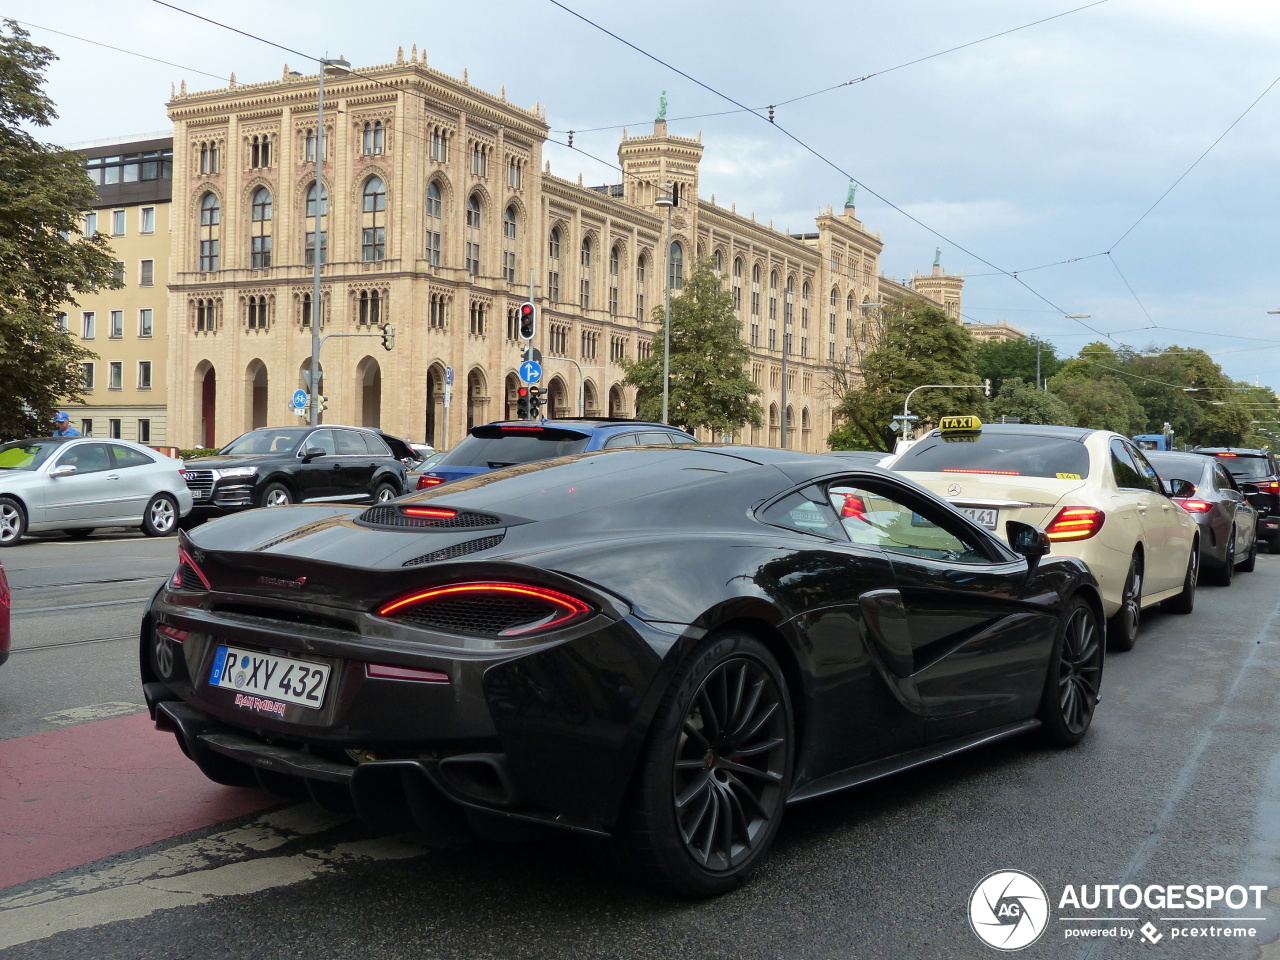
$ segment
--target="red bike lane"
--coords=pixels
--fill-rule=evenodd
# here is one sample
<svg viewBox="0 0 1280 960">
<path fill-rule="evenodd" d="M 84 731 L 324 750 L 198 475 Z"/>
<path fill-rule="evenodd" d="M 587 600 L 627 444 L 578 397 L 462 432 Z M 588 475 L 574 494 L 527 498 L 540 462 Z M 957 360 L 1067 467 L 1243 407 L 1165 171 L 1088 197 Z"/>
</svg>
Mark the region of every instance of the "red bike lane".
<svg viewBox="0 0 1280 960">
<path fill-rule="evenodd" d="M 0 741 L 0 889 L 15 885 L 281 804 L 279 799 L 260 791 L 222 786 L 208 781 L 182 752 L 171 734 L 158 733 L 146 712 L 84 723 L 42 733 Z"/>
</svg>

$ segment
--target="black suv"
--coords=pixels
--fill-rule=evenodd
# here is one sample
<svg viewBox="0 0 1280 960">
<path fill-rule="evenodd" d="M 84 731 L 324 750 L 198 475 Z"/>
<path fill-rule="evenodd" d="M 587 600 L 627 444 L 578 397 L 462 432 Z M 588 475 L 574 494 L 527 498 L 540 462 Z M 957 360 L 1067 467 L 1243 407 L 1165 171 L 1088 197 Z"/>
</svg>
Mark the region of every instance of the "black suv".
<svg viewBox="0 0 1280 960">
<path fill-rule="evenodd" d="M 1271 553 L 1280 551 L 1280 467 L 1274 454 L 1268 449 L 1222 448 L 1216 447 L 1195 447 L 1192 452 L 1214 457 L 1231 473 L 1238 483 L 1257 486 L 1257 492 L 1247 492 L 1247 499 L 1258 510 L 1257 535 L 1259 540 L 1268 542 Z"/>
<path fill-rule="evenodd" d="M 190 517 L 197 522 L 248 508 L 283 505 L 297 502 L 386 501 L 407 492 L 406 465 L 416 460 L 405 442 L 375 430 L 344 426 L 325 425 L 317 427 L 258 428 L 235 439 L 216 455 L 185 461 L 186 481 L 195 499 Z"/>
</svg>

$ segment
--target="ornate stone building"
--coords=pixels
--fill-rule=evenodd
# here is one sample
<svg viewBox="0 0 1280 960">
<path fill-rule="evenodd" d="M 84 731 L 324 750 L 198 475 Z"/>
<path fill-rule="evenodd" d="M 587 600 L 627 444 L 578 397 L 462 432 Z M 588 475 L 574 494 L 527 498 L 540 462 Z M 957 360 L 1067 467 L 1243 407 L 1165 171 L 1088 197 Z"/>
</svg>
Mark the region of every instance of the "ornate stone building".
<svg viewBox="0 0 1280 960">
<path fill-rule="evenodd" d="M 369 425 L 440 446 L 455 443 L 471 425 L 514 415 L 519 357 L 515 312 L 533 289 L 550 415 L 633 416 L 635 391 L 622 385 L 622 360 L 646 356 L 662 327 L 651 318 L 668 282 L 676 295 L 696 258 L 713 258 L 734 298 L 751 355 L 751 375 L 762 388 L 766 425 L 736 439 L 776 445 L 781 441 L 783 329 L 791 329 L 785 397 L 790 446 L 820 451 L 832 424 L 826 374 L 833 364 L 853 362 L 866 305 L 880 302 L 880 237 L 865 230 L 850 207 L 818 216 L 813 233 L 789 234 L 699 197 L 700 140 L 672 135 L 660 119 L 650 134 L 623 135 L 618 154 L 622 183 L 591 187 L 552 175 L 541 154 L 548 131 L 542 107 L 524 108 L 431 68 L 415 48 L 392 63 L 325 78 L 323 184 L 314 183 L 318 76 L 285 72 L 280 80 L 174 96 L 168 106 L 174 126 L 173 334 L 170 347 L 171 443 L 214 446 L 256 426 L 292 422 L 287 403 L 310 363 L 310 322 L 317 311 L 327 340 L 321 354 L 329 421 Z M 313 264 L 317 249 L 323 266 L 320 309 L 311 304 Z M 387 353 L 375 335 L 381 322 L 395 323 L 397 344 Z M 676 207 L 656 204 L 673 183 Z"/>
</svg>

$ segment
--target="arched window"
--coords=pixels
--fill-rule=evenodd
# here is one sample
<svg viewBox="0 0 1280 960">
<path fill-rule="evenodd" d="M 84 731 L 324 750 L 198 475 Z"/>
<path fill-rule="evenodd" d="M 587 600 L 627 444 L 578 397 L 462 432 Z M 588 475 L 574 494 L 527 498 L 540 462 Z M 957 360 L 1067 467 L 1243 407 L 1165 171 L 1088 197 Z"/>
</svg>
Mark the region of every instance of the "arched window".
<svg viewBox="0 0 1280 960">
<path fill-rule="evenodd" d="M 367 156 L 383 154 L 383 125 L 381 121 L 365 122 L 363 130 L 363 154 Z"/>
<path fill-rule="evenodd" d="M 433 181 L 428 185 L 426 199 L 426 221 L 425 258 L 430 265 L 439 267 L 442 262 L 442 197 L 440 188 L 437 182 Z"/>
<path fill-rule="evenodd" d="M 270 144 L 269 135 L 253 136 L 251 143 L 250 156 L 250 168 L 265 168 L 270 166 Z"/>
<path fill-rule="evenodd" d="M 811 290 L 809 282 L 807 281 L 802 285 L 801 298 L 801 323 L 802 329 L 807 329 L 809 322 L 809 305 Z"/>
<path fill-rule="evenodd" d="M 586 238 L 582 241 L 580 257 L 581 272 L 580 281 L 580 305 L 583 310 L 589 309 L 591 305 L 591 289 L 590 272 L 592 260 L 592 250 L 590 238 Z"/>
<path fill-rule="evenodd" d="M 714 253 L 714 270 L 718 276 L 723 271 L 723 263 L 722 252 L 717 249 Z"/>
<path fill-rule="evenodd" d="M 668 284 L 670 289 L 677 290 L 682 289 L 683 283 L 683 251 L 679 241 L 672 241 L 669 250 L 669 269 Z"/>
<path fill-rule="evenodd" d="M 637 320 L 646 320 L 646 299 L 648 264 L 647 254 L 641 253 L 637 260 L 636 278 L 637 282 L 636 315 Z"/>
<path fill-rule="evenodd" d="M 304 263 L 309 266 L 314 265 L 316 261 L 317 237 L 319 249 L 319 261 L 322 265 L 327 262 L 327 231 L 324 227 L 323 217 L 327 216 L 327 190 L 322 187 L 317 191 L 317 184 L 313 181 L 307 190 L 305 208 L 305 228 Z"/>
<path fill-rule="evenodd" d="M 361 290 L 359 295 L 357 320 L 360 325 L 371 326 L 381 325 L 383 313 L 383 298 L 378 290 Z"/>
<path fill-rule="evenodd" d="M 854 333 L 854 312 L 855 300 L 854 296 L 851 292 L 847 297 L 846 306 L 846 337 L 853 337 Z M 835 333 L 834 327 L 831 332 Z"/>
<path fill-rule="evenodd" d="M 260 296 L 249 296 L 247 300 L 246 327 L 251 330 L 266 330 L 269 325 L 268 302 L 266 295 Z"/>
<path fill-rule="evenodd" d="M 200 213 L 199 267 L 201 272 L 210 272 L 219 270 L 220 212 L 220 204 L 215 194 L 208 192 L 201 198 Z"/>
<path fill-rule="evenodd" d="M 251 208 L 250 267 L 256 269 L 265 269 L 271 267 L 271 256 L 272 238 L 271 234 L 272 208 L 272 199 L 270 191 L 265 187 L 258 187 L 251 196 Z"/>
<path fill-rule="evenodd" d="M 503 231 L 504 240 L 503 263 L 503 274 L 508 283 L 516 283 L 517 263 L 517 211 L 515 205 L 511 203 L 504 212 Z"/>
<path fill-rule="evenodd" d="M 733 262 L 732 273 L 731 290 L 735 311 L 741 311 L 742 305 L 742 285 L 743 263 L 741 257 L 735 257 Z"/>
<path fill-rule="evenodd" d="M 305 133 L 304 154 L 304 158 L 306 162 L 314 163 L 316 158 L 316 132 L 314 128 L 308 128 Z"/>
<path fill-rule="evenodd" d="M 560 299 L 560 270 L 561 248 L 561 234 L 558 227 L 553 227 L 549 234 L 548 241 L 548 298 L 553 303 L 558 303 Z"/>
<path fill-rule="evenodd" d="M 769 282 L 769 305 L 768 316 L 769 320 L 774 321 L 777 319 L 777 304 L 778 274 L 776 270 L 770 271 Z"/>
<path fill-rule="evenodd" d="M 611 316 L 618 316 L 619 309 L 618 305 L 620 274 L 620 256 L 618 246 L 614 245 L 610 250 L 609 265 L 609 311 Z"/>
<path fill-rule="evenodd" d="M 361 243 L 362 261 L 369 262 L 385 260 L 385 187 L 383 181 L 376 175 L 367 180 L 363 192 L 362 215 L 362 238 Z"/>
<path fill-rule="evenodd" d="M 758 263 L 753 266 L 751 278 L 751 293 L 750 312 L 752 316 L 758 318 L 761 312 L 761 268 Z"/>
<path fill-rule="evenodd" d="M 481 238 L 482 204 L 478 195 L 472 194 L 468 199 L 466 207 L 466 225 L 465 264 L 467 272 L 473 276 L 479 276 L 481 268 Z"/>
</svg>

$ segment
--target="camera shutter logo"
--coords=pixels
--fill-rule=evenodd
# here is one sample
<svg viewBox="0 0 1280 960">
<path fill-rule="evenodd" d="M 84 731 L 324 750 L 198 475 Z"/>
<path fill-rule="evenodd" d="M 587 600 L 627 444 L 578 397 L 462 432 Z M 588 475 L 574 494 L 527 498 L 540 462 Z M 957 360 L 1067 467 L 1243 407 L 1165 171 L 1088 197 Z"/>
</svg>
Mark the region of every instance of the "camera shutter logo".
<svg viewBox="0 0 1280 960">
<path fill-rule="evenodd" d="M 1037 941 L 1047 928 L 1049 913 L 1048 897 L 1042 885 L 1029 875 L 1015 869 L 992 872 L 977 884 L 969 900 L 969 920 L 974 933 L 988 946 L 1005 951 L 1021 950 Z"/>
</svg>

